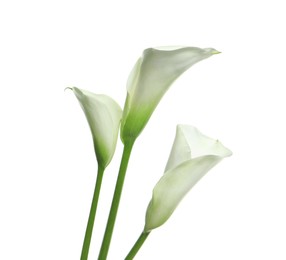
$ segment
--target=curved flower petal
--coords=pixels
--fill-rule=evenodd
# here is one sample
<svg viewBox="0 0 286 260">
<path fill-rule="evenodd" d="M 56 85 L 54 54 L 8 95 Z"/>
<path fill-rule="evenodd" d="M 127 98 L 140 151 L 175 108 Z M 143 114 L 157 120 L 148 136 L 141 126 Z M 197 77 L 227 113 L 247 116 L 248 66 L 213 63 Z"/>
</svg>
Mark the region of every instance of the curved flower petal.
<svg viewBox="0 0 286 260">
<path fill-rule="evenodd" d="M 178 125 L 176 131 L 176 135 L 170 155 L 166 166 L 165 171 L 166 172 L 171 169 L 174 168 L 185 161 L 202 156 L 207 155 L 216 155 L 222 157 L 231 155 L 231 151 L 225 147 L 217 140 L 215 140 L 203 134 L 196 128 L 192 126 L 186 125 Z"/>
<path fill-rule="evenodd" d="M 111 98 L 105 95 L 99 95 L 92 93 L 88 91 L 74 87 L 70 89 L 72 89 L 80 104 L 84 112 L 90 128 L 93 137 L 94 147 L 98 163 L 101 167 L 105 168 L 110 162 L 112 158 L 115 151 L 118 135 L 119 127 L 122 115 L 122 111 L 119 105 Z"/>
<path fill-rule="evenodd" d="M 167 164 L 166 171 L 153 190 L 153 195 L 151 200 L 147 209 L 145 225 L 145 233 L 164 224 L 171 215 L 177 206 L 183 198 L 194 185 L 213 167 L 224 158 L 232 154 L 230 150 L 225 147 L 218 141 L 210 138 L 200 133 L 196 128 L 190 126 L 180 125 L 177 128 L 176 136 L 170 156 Z"/>
<path fill-rule="evenodd" d="M 143 54 L 136 63 L 129 77 L 127 84 L 127 91 L 128 91 L 123 114 L 121 129 L 121 137 L 123 141 L 129 137 L 136 138 L 144 128 L 149 119 L 162 97 L 171 85 L 177 78 L 194 64 L 219 52 L 214 49 L 210 48 L 203 49 L 194 47 L 180 47 L 176 48 L 162 48 L 156 49 L 152 48 L 144 50 Z"/>
</svg>

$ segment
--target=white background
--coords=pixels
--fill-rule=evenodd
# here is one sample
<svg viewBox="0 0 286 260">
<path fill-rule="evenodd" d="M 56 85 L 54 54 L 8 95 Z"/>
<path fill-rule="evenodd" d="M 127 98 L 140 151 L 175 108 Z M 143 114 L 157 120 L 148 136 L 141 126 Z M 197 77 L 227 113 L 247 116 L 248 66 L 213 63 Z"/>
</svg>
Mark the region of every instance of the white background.
<svg viewBox="0 0 286 260">
<path fill-rule="evenodd" d="M 69 0 L 33 1 L 5 0 L 0 2 L 0 120 L 0 260 L 78 260 L 80 252 L 97 170 L 90 133 L 83 114 L 72 92 L 62 90 L 69 85 L 112 96 L 123 106 L 126 93 L 125 86 L 129 72 L 144 48 L 153 46 L 180 45 L 217 48 L 222 53 L 195 65 L 176 82 L 162 100 L 135 146 L 131 159 L 109 256 L 111 260 L 122 260 L 139 235 L 144 225 L 145 210 L 150 199 L 152 188 L 163 173 L 178 122 L 195 125 L 204 133 L 220 140 L 233 151 L 233 156 L 224 160 L 195 186 L 166 224 L 152 233 L 135 259 L 223 260 L 286 259 L 286 225 L 285 116 L 285 45 L 285 8 L 282 0 L 242 1 L 211 0 L 191 1 L 150 1 L 87 1 Z M 96 259 L 105 225 L 122 149 L 120 140 L 114 159 L 106 171 L 103 186 L 89 259 Z"/>
</svg>

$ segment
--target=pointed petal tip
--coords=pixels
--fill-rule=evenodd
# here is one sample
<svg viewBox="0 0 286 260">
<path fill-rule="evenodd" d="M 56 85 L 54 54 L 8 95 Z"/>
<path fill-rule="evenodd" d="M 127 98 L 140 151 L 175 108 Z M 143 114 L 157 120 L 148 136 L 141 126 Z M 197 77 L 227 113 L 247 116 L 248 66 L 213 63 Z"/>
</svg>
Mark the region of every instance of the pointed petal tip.
<svg viewBox="0 0 286 260">
<path fill-rule="evenodd" d="M 215 49 L 213 49 L 211 50 L 211 54 L 214 54 L 212 55 L 216 54 L 220 54 L 221 52 Z"/>
<path fill-rule="evenodd" d="M 67 87 L 63 90 L 66 91 L 67 89 L 72 91 L 73 91 L 73 92 L 81 90 L 79 88 L 75 87 Z"/>
<path fill-rule="evenodd" d="M 221 52 L 213 48 L 205 48 L 205 51 L 210 54 L 212 55 L 216 54 L 220 54 Z"/>
<path fill-rule="evenodd" d="M 213 49 L 212 54 L 218 54 L 222 53 L 222 52 L 215 50 L 214 51 Z"/>
<path fill-rule="evenodd" d="M 68 90 L 72 90 L 73 92 L 73 87 L 67 87 L 63 90 L 65 91 Z"/>
<path fill-rule="evenodd" d="M 215 141 L 220 145 L 222 152 L 221 157 L 226 158 L 224 157 L 229 157 L 233 155 L 233 153 L 230 149 L 225 146 L 218 140 Z"/>
</svg>

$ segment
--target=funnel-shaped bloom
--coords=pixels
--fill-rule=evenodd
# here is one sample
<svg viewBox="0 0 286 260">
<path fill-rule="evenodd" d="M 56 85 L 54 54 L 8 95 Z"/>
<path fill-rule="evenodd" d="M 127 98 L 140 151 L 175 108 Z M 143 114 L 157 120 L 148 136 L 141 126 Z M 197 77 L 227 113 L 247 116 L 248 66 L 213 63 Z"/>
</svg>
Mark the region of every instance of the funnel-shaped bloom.
<svg viewBox="0 0 286 260">
<path fill-rule="evenodd" d="M 232 154 L 230 150 L 225 147 L 217 140 L 212 139 L 202 134 L 195 128 L 191 126 L 178 125 L 176 135 L 170 156 L 163 176 L 156 185 L 154 189 L 152 198 L 147 209 L 145 227 L 144 231 L 147 232 L 164 224 L 173 212 L 182 199 L 195 184 L 213 167 L 224 158 Z"/>
<path fill-rule="evenodd" d="M 119 105 L 111 98 L 105 95 L 100 95 L 94 94 L 88 91 L 74 87 L 70 89 L 72 89 L 80 104 L 84 112 L 88 122 L 93 137 L 94 147 L 98 163 L 100 167 L 105 168 L 110 162 L 112 158 L 115 151 L 118 135 L 119 127 L 122 115 L 122 111 Z"/>
<path fill-rule="evenodd" d="M 210 48 L 203 49 L 194 47 L 178 47 L 180 48 L 158 49 L 151 48 L 145 50 L 135 65 L 129 77 L 127 84 L 127 93 L 121 127 L 121 138 L 123 142 L 129 138 L 135 139 L 143 129 L 148 121 L 154 110 L 165 93 L 171 85 L 177 78 L 194 64 L 219 52 L 214 49 Z"/>
</svg>

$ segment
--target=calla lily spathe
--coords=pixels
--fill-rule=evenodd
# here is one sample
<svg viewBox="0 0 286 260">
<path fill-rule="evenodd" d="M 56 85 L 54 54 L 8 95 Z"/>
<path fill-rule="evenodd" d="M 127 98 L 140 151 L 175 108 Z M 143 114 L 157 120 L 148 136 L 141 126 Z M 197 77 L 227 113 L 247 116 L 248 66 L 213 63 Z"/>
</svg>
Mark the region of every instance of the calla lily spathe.
<svg viewBox="0 0 286 260">
<path fill-rule="evenodd" d="M 146 212 L 146 216 L 144 232 L 148 232 L 160 226 L 166 222 L 182 199 L 188 192 L 207 172 L 224 158 L 229 156 L 232 154 L 230 150 L 225 147 L 217 140 L 212 139 L 199 132 L 199 130 L 191 126 L 183 125 L 178 125 L 174 142 L 165 170 L 163 177 L 158 182 L 153 190 L 153 195 Z"/>
<path fill-rule="evenodd" d="M 74 87 L 70 88 L 74 93 L 78 100 L 83 110 L 89 125 L 92 134 L 95 152 L 99 166 L 105 169 L 110 162 L 114 154 L 118 137 L 118 134 L 120 123 L 122 116 L 122 110 L 118 104 L 114 100 L 108 96 L 95 94 L 88 91 Z"/>
<path fill-rule="evenodd" d="M 169 47 L 163 48 L 150 48 L 145 50 L 135 65 L 129 77 L 127 84 L 127 96 L 126 98 L 121 127 L 121 138 L 124 143 L 129 138 L 134 139 L 138 136 L 145 126 L 157 105 L 165 93 L 171 85 L 177 78 L 194 64 L 219 52 L 211 48 L 207 48 L 203 49 L 194 47 L 177 47 L 173 48 Z"/>
</svg>

